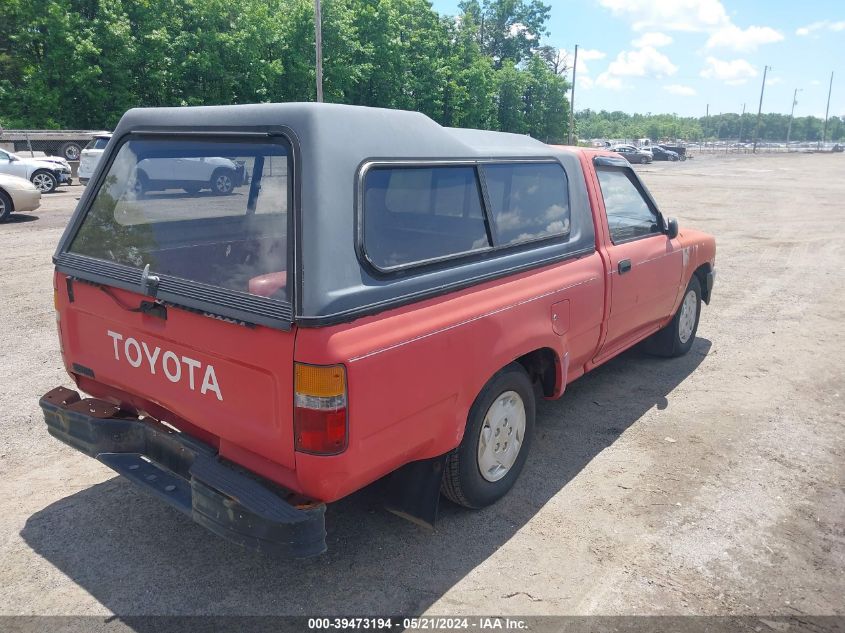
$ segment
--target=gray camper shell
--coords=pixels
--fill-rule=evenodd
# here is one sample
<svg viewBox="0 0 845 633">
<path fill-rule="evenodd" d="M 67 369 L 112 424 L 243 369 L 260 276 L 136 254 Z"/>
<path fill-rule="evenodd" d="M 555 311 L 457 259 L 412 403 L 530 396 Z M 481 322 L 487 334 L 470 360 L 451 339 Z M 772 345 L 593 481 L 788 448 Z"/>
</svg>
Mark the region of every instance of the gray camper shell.
<svg viewBox="0 0 845 633">
<path fill-rule="evenodd" d="M 550 146 L 523 135 L 442 127 L 423 113 L 332 104 L 292 103 L 227 106 L 131 109 L 122 117 L 57 249 L 54 260 L 59 271 L 77 278 L 141 292 L 164 302 L 240 321 L 283 329 L 337 323 L 524 270 L 594 252 L 595 235 L 583 171 L 576 150 Z M 250 154 L 240 196 L 243 216 L 169 220 L 167 208 L 151 220 L 150 206 L 174 200 L 187 209 L 210 209 L 211 197 L 191 197 L 192 187 L 180 181 L 187 193 L 131 195 L 131 189 L 148 183 L 121 183 L 120 164 L 129 147 L 135 147 L 133 166 L 145 161 L 184 160 L 206 163 L 235 160 L 235 155 Z M 224 285 L 197 268 L 189 274 L 171 266 L 161 244 L 189 231 L 193 242 L 227 240 L 245 225 L 243 240 L 266 238 L 255 231 L 273 226 L 273 264 L 248 272 L 254 276 L 283 273 L 284 291 L 270 295 L 254 292 L 252 284 L 230 274 Z M 549 224 L 534 233 L 518 229 L 520 198 L 537 195 L 533 183 L 551 183 L 560 201 L 543 205 Z M 255 198 L 274 195 L 258 181 L 264 159 L 286 160 L 286 186 L 277 191 L 280 213 L 257 219 Z M 431 219 L 439 214 L 442 201 L 462 200 L 445 213 L 456 228 L 451 237 L 431 230 Z M 542 175 L 511 190 L 515 166 L 541 166 Z M 447 247 L 470 224 L 482 235 L 463 246 Z M 430 195 L 420 195 L 420 182 L 446 183 Z M 406 223 L 382 229 L 380 214 Z M 213 160 L 203 151 L 203 143 L 217 143 Z M 120 224 L 119 213 L 137 214 L 136 220 Z M 124 244 L 121 257 L 107 243 Z M 226 265 L 223 259 L 204 268 L 217 270 Z M 174 153 L 179 147 L 193 148 L 182 157 Z M 276 148 L 252 152 L 252 144 Z M 251 245 L 242 258 L 254 261 Z M 224 254 L 231 259 L 232 244 Z"/>
</svg>

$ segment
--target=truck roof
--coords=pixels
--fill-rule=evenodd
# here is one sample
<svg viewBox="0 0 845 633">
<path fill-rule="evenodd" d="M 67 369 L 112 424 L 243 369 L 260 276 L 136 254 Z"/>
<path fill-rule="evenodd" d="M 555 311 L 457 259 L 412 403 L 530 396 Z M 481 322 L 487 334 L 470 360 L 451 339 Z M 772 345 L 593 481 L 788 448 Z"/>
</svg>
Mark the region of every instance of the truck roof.
<svg viewBox="0 0 845 633">
<path fill-rule="evenodd" d="M 257 133 L 286 135 L 293 147 L 293 167 L 296 180 L 294 204 L 298 263 L 294 275 L 308 283 L 298 282 L 293 309 L 297 323 L 318 325 L 345 320 L 381 309 L 385 305 L 402 303 L 542 264 L 590 252 L 594 249 L 594 229 L 580 157 L 583 149 L 549 145 L 521 134 L 443 127 L 423 114 L 416 112 L 334 104 L 288 103 L 244 105 L 132 109 L 125 114 L 117 126 L 106 154 L 118 152 L 122 137 L 131 134 Z M 529 247 L 501 248 L 455 264 L 432 265 L 392 276 L 370 269 L 358 254 L 363 214 L 362 180 L 370 164 L 451 162 L 556 161 L 567 174 L 572 227 L 567 241 L 548 240 Z M 84 193 L 78 214 L 89 205 L 93 191 Z M 74 232 L 72 226 L 58 248 L 59 256 Z"/>
<path fill-rule="evenodd" d="M 337 104 L 315 103 L 269 103 L 261 104 L 189 107 L 139 108 L 128 110 L 113 133 L 117 136 L 133 131 L 153 131 L 160 128 L 184 127 L 193 130 L 235 125 L 245 127 L 286 126 L 294 131 L 301 145 L 317 151 L 325 149 L 350 155 L 359 153 L 362 158 L 377 155 L 388 157 L 447 157 L 532 155 L 548 151 L 549 146 L 526 135 L 492 131 L 443 127 L 427 116 L 419 112 Z"/>
</svg>

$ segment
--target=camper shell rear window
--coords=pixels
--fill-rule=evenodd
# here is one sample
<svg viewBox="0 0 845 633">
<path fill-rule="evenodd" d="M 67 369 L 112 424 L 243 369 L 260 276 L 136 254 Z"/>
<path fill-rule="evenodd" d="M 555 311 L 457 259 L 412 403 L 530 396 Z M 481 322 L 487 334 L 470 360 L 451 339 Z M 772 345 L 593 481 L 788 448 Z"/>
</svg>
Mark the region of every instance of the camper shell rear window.
<svg viewBox="0 0 845 633">
<path fill-rule="evenodd" d="M 209 139 L 140 136 L 123 141 L 97 186 L 87 211 L 69 245 L 67 252 L 141 270 L 148 266 L 148 275 L 194 281 L 199 288 L 218 288 L 233 294 L 221 304 L 238 305 L 237 296 L 246 294 L 278 302 L 288 303 L 289 213 L 291 205 L 289 144 L 277 138 Z"/>
</svg>

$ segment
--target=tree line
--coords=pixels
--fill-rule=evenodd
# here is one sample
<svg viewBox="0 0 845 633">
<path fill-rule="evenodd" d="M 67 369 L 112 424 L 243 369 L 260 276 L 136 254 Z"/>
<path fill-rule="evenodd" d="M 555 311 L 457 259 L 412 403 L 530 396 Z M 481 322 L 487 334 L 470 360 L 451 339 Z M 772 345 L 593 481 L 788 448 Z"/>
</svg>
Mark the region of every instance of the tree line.
<svg viewBox="0 0 845 633">
<path fill-rule="evenodd" d="M 1 0 L 0 5 L 0 125 L 9 128 L 111 128 L 130 107 L 305 101 L 315 100 L 314 0 L 40 0 L 35 11 L 31 0 Z M 426 0 L 323 0 L 324 84 L 325 101 L 421 111 L 443 125 L 526 133 L 546 142 L 564 142 L 569 122 L 568 81 L 569 59 L 545 43 L 550 7 L 539 0 L 461 0 L 457 17 L 440 16 Z M 584 110 L 576 114 L 576 134 L 581 138 L 677 138 L 693 140 L 752 137 L 756 116 L 731 114 L 699 118 Z M 812 141 L 821 137 L 822 121 L 814 117 L 795 118 L 791 138 Z M 766 114 L 761 124 L 762 139 L 784 140 L 789 119 L 785 115 Z M 830 118 L 827 138 L 836 140 L 845 137 L 845 120 Z"/>
<path fill-rule="evenodd" d="M 132 107 L 299 101 L 315 100 L 314 0 L 41 0 L 36 11 L 30 0 L 0 1 L 0 123 L 6 127 L 57 128 L 112 128 L 124 111 Z M 440 16 L 426 0 L 323 0 L 324 93 L 326 101 L 422 111 L 443 125 L 506 130 L 557 143 L 565 138 L 569 118 L 565 61 L 543 42 L 550 8 L 539 0 L 464 0 L 457 17 Z"/>
<path fill-rule="evenodd" d="M 700 117 L 680 117 L 669 114 L 629 114 L 619 111 L 609 112 L 586 109 L 577 112 L 575 117 L 578 136 L 584 139 L 633 139 L 640 138 L 663 139 L 679 139 L 693 141 L 735 140 L 752 141 L 755 135 L 757 116 L 751 113 L 740 114 L 732 113 Z M 789 132 L 789 140 L 814 142 L 822 139 L 824 119 L 811 116 L 795 117 L 789 130 L 789 115 L 773 113 L 761 115 L 759 141 L 785 141 Z M 845 140 L 845 118 L 834 116 L 828 119 L 826 140 Z"/>
</svg>

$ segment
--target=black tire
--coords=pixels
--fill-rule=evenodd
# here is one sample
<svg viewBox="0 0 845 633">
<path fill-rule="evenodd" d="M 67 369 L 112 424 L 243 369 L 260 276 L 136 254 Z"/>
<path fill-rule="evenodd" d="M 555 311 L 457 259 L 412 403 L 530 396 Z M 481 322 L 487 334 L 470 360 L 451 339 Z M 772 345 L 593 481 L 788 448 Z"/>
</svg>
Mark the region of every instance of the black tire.
<svg viewBox="0 0 845 633">
<path fill-rule="evenodd" d="M 69 142 L 62 145 L 60 149 L 60 153 L 67 161 L 76 161 L 80 160 L 82 148 L 79 143 Z"/>
<path fill-rule="evenodd" d="M 645 341 L 645 351 L 655 355 L 667 357 L 677 357 L 686 354 L 692 346 L 696 336 L 701 310 L 701 286 L 697 276 L 693 275 L 684 293 L 679 307 L 671 321 L 662 329 Z M 684 309 L 689 293 L 694 293 L 694 306 L 695 312 L 691 330 L 686 339 L 682 341 L 682 321 L 689 316 L 684 314 Z M 688 321 L 684 333 L 688 330 Z"/>
<path fill-rule="evenodd" d="M 9 195 L 4 191 L 0 190 L 0 222 L 3 222 L 7 220 L 11 214 L 13 210 L 13 204 L 11 199 Z"/>
<path fill-rule="evenodd" d="M 30 179 L 32 183 L 37 187 L 42 194 L 51 193 L 55 191 L 58 186 L 58 180 L 54 174 L 47 170 L 36 170 L 32 175 Z"/>
<path fill-rule="evenodd" d="M 462 443 L 447 457 L 441 491 L 444 495 L 457 504 L 470 508 L 481 508 L 491 505 L 506 494 L 516 481 L 527 459 L 534 430 L 536 404 L 533 386 L 524 368 L 513 362 L 494 375 L 481 391 L 470 409 Z M 479 463 L 479 448 L 482 430 L 489 427 L 487 417 L 492 405 L 508 392 L 515 392 L 522 401 L 525 417 L 525 426 L 521 444 L 514 462 L 500 479 L 491 481 L 483 475 Z M 516 437 L 503 430 L 501 436 L 510 441 L 510 437 Z M 504 422 L 509 422 L 506 416 Z"/>
<path fill-rule="evenodd" d="M 215 195 L 229 195 L 234 191 L 235 175 L 235 171 L 228 169 L 222 168 L 214 171 L 209 183 L 212 191 Z"/>
</svg>

